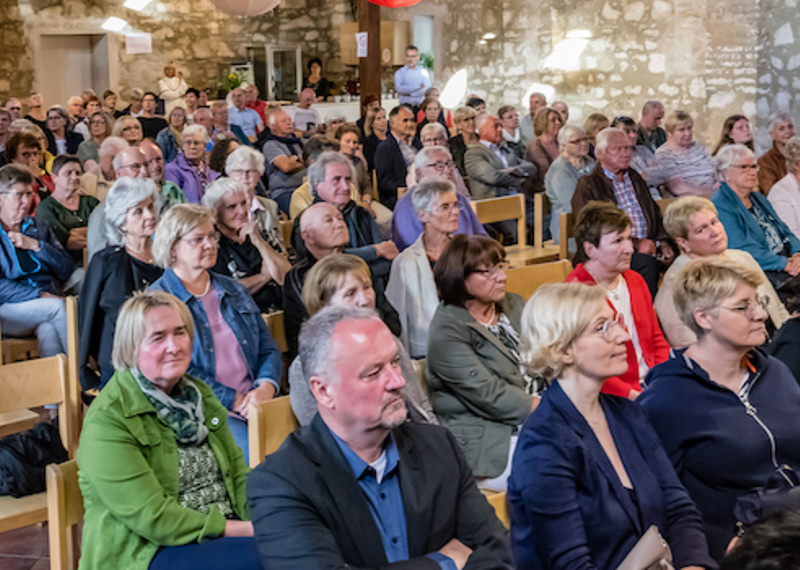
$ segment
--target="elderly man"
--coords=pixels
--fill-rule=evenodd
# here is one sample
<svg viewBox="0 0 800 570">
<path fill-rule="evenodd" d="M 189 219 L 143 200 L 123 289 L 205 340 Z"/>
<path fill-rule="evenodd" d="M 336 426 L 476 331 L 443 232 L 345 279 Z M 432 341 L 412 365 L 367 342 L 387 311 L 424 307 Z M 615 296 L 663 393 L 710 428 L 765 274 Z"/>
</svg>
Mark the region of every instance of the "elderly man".
<svg viewBox="0 0 800 570">
<path fill-rule="evenodd" d="M 310 168 L 319 158 L 324 152 L 338 152 L 339 148 L 339 144 L 322 135 L 316 135 L 311 138 L 305 143 L 303 151 L 305 164 Z M 314 203 L 315 198 L 311 190 L 310 184 L 307 180 L 293 192 L 290 204 L 289 217 L 293 221 L 307 208 Z M 354 183 L 351 189 L 351 198 L 357 202 L 360 200 L 359 190 Z"/>
<path fill-rule="evenodd" d="M 431 85 L 430 73 L 423 66 L 419 65 L 419 53 L 417 47 L 413 45 L 408 45 L 405 51 L 405 58 L 406 64 L 395 73 L 394 77 L 395 85 L 395 89 L 399 97 L 399 103 L 402 105 L 409 105 L 414 108 L 414 115 L 416 115 L 416 110 L 423 101 L 425 92 Z"/>
<path fill-rule="evenodd" d="M 654 153 L 661 146 L 666 143 L 667 137 L 666 133 L 660 126 L 662 119 L 664 118 L 665 112 L 663 104 L 658 101 L 650 100 L 645 103 L 641 112 L 641 116 L 637 132 L 637 145 L 643 145 L 647 147 Z"/>
<path fill-rule="evenodd" d="M 229 123 L 229 114 L 228 107 L 224 101 L 215 101 L 210 105 L 210 110 L 212 114 L 213 125 L 212 130 L 212 139 L 217 139 L 221 137 L 234 137 L 238 138 L 231 129 Z M 244 138 L 242 142 L 243 145 L 246 138 L 242 132 L 240 136 Z M 242 130 L 237 128 L 240 132 Z"/>
<path fill-rule="evenodd" d="M 780 114 L 772 122 L 770 132 L 773 142 L 772 147 L 757 160 L 760 169 L 758 175 L 759 187 L 764 194 L 768 194 L 774 184 L 779 180 L 787 175 L 787 165 L 784 151 L 786 144 L 795 134 L 795 129 L 792 118 L 786 114 Z"/>
<path fill-rule="evenodd" d="M 269 115 L 269 123 L 270 131 L 265 138 L 261 151 L 265 158 L 270 197 L 278 203 L 280 210 L 288 215 L 292 194 L 303 182 L 303 178 L 306 174 L 306 164 L 302 158 L 303 148 L 301 141 L 294 135 L 291 117 L 285 111 L 279 110 Z"/>
<path fill-rule="evenodd" d="M 137 118 L 141 124 L 144 138 L 151 138 L 155 140 L 159 132 L 169 126 L 166 120 L 162 117 L 156 115 L 157 97 L 153 92 L 148 92 L 143 95 L 142 102 L 142 114 Z"/>
<path fill-rule="evenodd" d="M 261 119 L 262 124 L 266 125 L 267 121 L 266 116 L 266 109 L 267 107 L 266 102 L 259 98 L 260 92 L 257 86 L 253 84 L 250 84 L 245 86 L 245 103 L 248 108 L 256 111 Z"/>
<path fill-rule="evenodd" d="M 255 142 L 258 133 L 264 129 L 264 124 L 258 113 L 252 109 L 246 107 L 246 96 L 244 91 L 241 87 L 237 87 L 231 93 L 231 99 L 233 103 L 233 107 L 229 109 L 229 116 L 228 120 L 230 125 L 239 127 L 247 138 L 251 143 Z"/>
<path fill-rule="evenodd" d="M 519 126 L 522 136 L 530 142 L 535 139 L 533 124 L 533 118 L 536 112 L 541 108 L 547 106 L 547 101 L 545 95 L 538 92 L 533 92 L 529 98 L 529 113 L 520 119 Z"/>
<path fill-rule="evenodd" d="M 556 101 L 551 104 L 551 108 L 556 111 L 561 115 L 562 120 L 562 124 L 566 125 L 568 121 L 569 117 L 569 109 L 567 104 L 563 101 Z"/>
<path fill-rule="evenodd" d="M 99 162 L 98 166 L 82 175 L 81 184 L 81 189 L 84 194 L 93 196 L 101 202 L 105 201 L 108 191 L 116 179 L 113 162 L 118 153 L 129 146 L 128 142 L 120 137 L 108 137 L 102 142 L 98 152 L 99 158 Z"/>
<path fill-rule="evenodd" d="M 302 300 L 302 292 L 305 276 L 317 261 L 329 255 L 342 252 L 351 240 L 342 214 L 336 207 L 325 202 L 319 202 L 307 208 L 299 218 L 299 234 L 303 241 L 305 251 L 301 252 L 300 259 L 286 274 L 283 287 L 284 324 L 290 361 L 296 356 L 298 351 L 297 341 L 302 324 L 308 316 Z"/>
<path fill-rule="evenodd" d="M 163 157 L 163 153 L 160 147 L 155 143 L 149 139 L 144 139 L 139 146 L 145 156 L 146 164 L 147 177 L 154 182 L 161 191 L 161 198 L 159 206 L 159 216 L 163 214 L 168 209 L 174 205 L 188 202 L 182 190 L 174 183 L 165 179 L 164 174 L 165 163 Z"/>
<path fill-rule="evenodd" d="M 380 202 L 392 210 L 397 200 L 397 187 L 405 187 L 407 174 L 417 152 L 422 146 L 421 142 L 414 136 L 416 128 L 415 114 L 411 108 L 401 104 L 390 111 L 389 120 L 390 132 L 386 139 L 379 144 L 375 152 L 374 162 L 378 183 Z"/>
<path fill-rule="evenodd" d="M 209 152 L 213 149 L 214 141 L 214 121 L 213 114 L 210 108 L 204 107 L 197 109 L 194 114 L 194 123 L 205 128 L 209 136 L 209 142 L 205 151 Z"/>
<path fill-rule="evenodd" d="M 73 131 L 79 133 L 85 141 L 90 138 L 88 127 L 83 120 L 85 116 L 86 112 L 83 99 L 79 96 L 73 96 L 68 99 L 66 109 L 69 116 Z"/>
<path fill-rule="evenodd" d="M 313 89 L 307 88 L 300 93 L 299 102 L 296 106 L 288 107 L 286 111 L 292 119 L 296 130 L 302 131 L 304 138 L 308 138 L 314 135 L 321 120 L 320 116 L 317 110 L 312 108 L 312 104 L 316 101 L 316 95 Z"/>
<path fill-rule="evenodd" d="M 16 98 L 10 98 L 6 103 L 4 109 L 10 113 L 11 118 L 11 122 L 18 120 L 23 118 L 22 111 L 22 104 L 20 100 Z"/>
<path fill-rule="evenodd" d="M 635 249 L 630 268 L 640 273 L 647 283 L 652 297 L 656 295 L 659 279 L 663 266 L 659 257 L 668 263 L 673 259 L 675 252 L 670 236 L 663 227 L 661 210 L 652 197 L 646 182 L 631 166 L 634 145 L 626 133 L 619 128 L 608 128 L 597 133 L 595 150 L 597 163 L 593 171 L 579 179 L 572 201 L 572 210 L 576 219 L 587 202 L 591 200 L 612 202 L 625 212 L 631 220 L 631 234 Z"/>
<path fill-rule="evenodd" d="M 429 146 L 420 150 L 415 159 L 415 167 L 418 183 L 428 179 L 441 178 L 448 179 L 458 187 L 459 181 L 463 182 L 456 168 L 449 151 L 446 147 L 438 146 Z M 392 220 L 392 232 L 393 240 L 400 252 L 413 244 L 422 233 L 423 226 L 412 203 L 413 187 L 396 204 Z M 457 235 L 461 233 L 468 235 L 487 234 L 470 205 L 469 196 L 457 191 L 459 212 Z"/>
<path fill-rule="evenodd" d="M 300 340 L 300 357 L 303 370 L 319 409 L 310 427 L 291 435 L 280 451 L 272 455 L 248 477 L 248 502 L 263 567 L 287 570 L 314 568 L 490 568 L 499 570 L 513 568 L 507 534 L 476 485 L 454 436 L 445 428 L 407 422 L 407 409 L 402 396 L 405 382 L 399 368 L 397 346 L 389 329 L 372 310 L 350 307 L 327 307 L 310 319 L 303 328 Z"/>
</svg>

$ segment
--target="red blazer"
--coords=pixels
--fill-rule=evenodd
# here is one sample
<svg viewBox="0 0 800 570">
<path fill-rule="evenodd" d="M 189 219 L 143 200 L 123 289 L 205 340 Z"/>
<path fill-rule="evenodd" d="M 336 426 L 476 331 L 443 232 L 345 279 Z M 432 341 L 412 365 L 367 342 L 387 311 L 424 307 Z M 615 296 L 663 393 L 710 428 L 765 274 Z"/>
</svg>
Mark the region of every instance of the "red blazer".
<svg viewBox="0 0 800 570">
<path fill-rule="evenodd" d="M 668 359 L 670 348 L 663 335 L 655 312 L 649 290 L 643 278 L 636 271 L 629 270 L 622 273 L 629 289 L 633 319 L 635 324 L 643 356 L 648 367 L 652 368 Z M 638 375 L 638 365 L 633 341 L 628 341 L 627 349 L 628 372 L 621 376 L 609 378 L 602 387 L 602 392 L 623 397 L 627 397 L 631 389 L 641 391 Z M 566 278 L 565 282 L 578 282 L 590 284 L 597 284 L 581 262 Z"/>
</svg>

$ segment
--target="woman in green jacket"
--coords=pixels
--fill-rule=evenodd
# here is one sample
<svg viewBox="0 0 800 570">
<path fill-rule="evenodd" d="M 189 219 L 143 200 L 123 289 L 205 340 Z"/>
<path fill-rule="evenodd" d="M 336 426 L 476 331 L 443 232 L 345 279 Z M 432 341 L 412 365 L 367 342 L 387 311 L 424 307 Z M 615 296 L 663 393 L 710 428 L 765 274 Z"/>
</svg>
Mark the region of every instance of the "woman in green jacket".
<svg viewBox="0 0 800 570">
<path fill-rule="evenodd" d="M 186 306 L 168 293 L 152 291 L 136 294 L 122 306 L 117 323 L 112 359 L 116 373 L 90 407 L 85 419 L 77 458 L 85 511 L 80 568 L 153 569 L 261 569 L 246 506 L 245 485 L 248 467 L 227 426 L 228 412 L 203 382 L 186 374 L 192 355 L 193 320 Z"/>
</svg>

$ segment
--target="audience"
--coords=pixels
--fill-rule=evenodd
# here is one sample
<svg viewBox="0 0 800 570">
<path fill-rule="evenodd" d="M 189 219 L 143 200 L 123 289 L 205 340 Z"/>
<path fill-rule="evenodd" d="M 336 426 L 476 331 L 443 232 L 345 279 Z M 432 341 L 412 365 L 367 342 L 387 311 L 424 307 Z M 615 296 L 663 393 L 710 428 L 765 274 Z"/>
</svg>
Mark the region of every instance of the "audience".
<svg viewBox="0 0 800 570">
<path fill-rule="evenodd" d="M 209 139 L 207 130 L 199 125 L 192 125 L 184 128 L 181 134 L 181 150 L 176 159 L 165 166 L 165 178 L 181 188 L 188 202 L 194 204 L 199 204 L 202 200 L 206 187 L 218 177 L 219 173 L 208 167 L 205 149 Z"/>
<path fill-rule="evenodd" d="M 773 185 L 787 175 L 788 171 L 786 159 L 784 152 L 786 145 L 791 138 L 795 136 L 795 128 L 792 118 L 786 114 L 780 114 L 771 122 L 770 133 L 773 143 L 770 149 L 758 158 L 758 164 L 760 168 L 758 175 L 758 186 L 764 194 L 768 195 Z"/>
<path fill-rule="evenodd" d="M 142 129 L 143 137 L 148 138 L 156 139 L 159 132 L 169 126 L 166 120 L 162 117 L 156 115 L 157 97 L 153 92 L 145 92 L 142 98 L 142 113 L 137 117 Z"/>
<path fill-rule="evenodd" d="M 55 156 L 64 154 L 75 155 L 84 137 L 73 130 L 68 113 L 65 109 L 59 106 L 53 106 L 47 112 L 47 132 L 51 136 L 48 149 L 50 153 Z"/>
<path fill-rule="evenodd" d="M 176 159 L 180 148 L 179 141 L 183 130 L 187 123 L 187 114 L 185 109 L 180 106 L 174 106 L 168 116 L 168 127 L 159 132 L 156 138 L 156 141 L 162 151 L 165 162 L 170 163 Z"/>
<path fill-rule="evenodd" d="M 434 278 L 441 302 L 437 308 L 429 327 L 426 375 L 432 404 L 439 420 L 455 436 L 474 475 L 483 489 L 504 491 L 511 466 L 518 427 L 538 405 L 539 386 L 522 366 L 519 347 L 520 321 L 523 303 L 518 294 L 506 293 L 505 252 L 498 242 L 488 237 L 456 235 L 452 238 L 434 266 Z"/>
<path fill-rule="evenodd" d="M 266 125 L 266 113 L 267 107 L 266 102 L 259 98 L 260 93 L 258 87 L 254 84 L 249 84 L 244 88 L 245 94 L 245 104 L 248 108 L 257 112 L 263 125 Z M 187 113 L 189 109 L 189 99 L 192 89 L 190 89 L 186 94 L 185 98 L 187 105 Z"/>
<path fill-rule="evenodd" d="M 106 90 L 103 94 L 103 101 L 101 111 L 112 116 L 115 119 L 119 118 L 122 114 L 122 112 L 117 110 L 118 96 L 114 91 Z"/>
<path fill-rule="evenodd" d="M 388 121 L 386 111 L 381 107 L 369 109 L 365 117 L 364 126 L 364 133 L 365 137 L 363 141 L 365 159 L 367 160 L 368 168 L 369 172 L 373 172 L 375 168 L 374 159 L 375 153 L 380 143 L 386 139 L 388 132 Z"/>
<path fill-rule="evenodd" d="M 534 125 L 534 118 L 538 110 L 543 107 L 547 106 L 546 96 L 542 93 L 534 92 L 529 97 L 529 113 L 520 119 L 519 128 L 520 126 L 521 136 L 531 143 L 535 138 Z"/>
<path fill-rule="evenodd" d="M 269 132 L 261 150 L 265 158 L 270 197 L 278 203 L 280 210 L 288 215 L 292 194 L 303 182 L 303 178 L 307 172 L 307 164 L 302 160 L 303 146 L 300 140 L 294 136 L 291 117 L 285 111 L 276 111 L 269 116 Z"/>
<path fill-rule="evenodd" d="M 766 301 L 755 291 L 762 280 L 756 273 L 730 260 L 709 258 L 692 261 L 676 278 L 674 301 L 682 320 L 697 336 L 698 340 L 687 349 L 674 351 L 668 361 L 652 370 L 646 380 L 647 388 L 639 399 L 687 491 L 702 515 L 711 556 L 719 562 L 737 533 L 737 518 L 734 513 L 738 503 L 752 490 L 763 489 L 771 480 L 786 478 L 785 471 L 800 470 L 800 435 L 796 411 L 800 405 L 800 388 L 786 366 L 757 348 L 765 342 Z"/>
<path fill-rule="evenodd" d="M 726 557 L 721 566 L 721 570 L 771 570 L 777 568 L 791 568 L 800 566 L 800 512 L 790 509 L 784 509 L 773 517 L 760 524 L 751 526 L 747 531 L 737 542 L 736 546 Z"/>
<path fill-rule="evenodd" d="M 426 92 L 431 86 L 431 80 L 429 71 L 419 64 L 419 52 L 417 47 L 413 45 L 408 45 L 405 50 L 405 65 L 396 71 L 394 75 L 394 85 L 401 106 L 407 105 L 411 108 L 418 108 L 423 101 Z M 416 110 L 412 115 L 412 120 L 416 114 Z"/>
<path fill-rule="evenodd" d="M 359 148 L 360 144 L 360 130 L 354 125 L 343 125 L 337 129 L 335 136 L 340 145 L 338 149 L 340 153 L 347 157 L 351 164 L 355 174 L 356 184 L 359 190 L 359 195 L 363 197 L 366 194 L 371 194 L 372 190 L 372 182 L 368 174 L 366 160 Z"/>
<path fill-rule="evenodd" d="M 321 134 L 323 134 L 332 141 L 336 141 L 335 134 L 340 127 L 344 125 L 346 121 L 343 113 L 339 109 L 334 109 L 327 112 L 325 116 L 324 132 L 321 128 Z"/>
<path fill-rule="evenodd" d="M 641 383 L 649 370 L 667 359 L 670 348 L 665 340 L 652 304 L 652 298 L 645 281 L 631 266 L 634 247 L 631 236 L 632 222 L 624 211 L 607 202 L 589 202 L 577 217 L 575 229 L 575 238 L 578 251 L 576 259 L 581 261 L 565 280 L 597 285 L 604 291 L 615 318 L 630 337 L 625 342 L 627 366 L 623 374 L 607 378 L 602 388 L 604 393 L 635 400 L 642 391 Z"/>
<path fill-rule="evenodd" d="M 80 565 L 92 568 L 139 565 L 154 570 L 185 568 L 210 569 L 222 566 L 241 570 L 260 568 L 245 500 L 247 465 L 231 434 L 226 420 L 227 412 L 209 387 L 188 374 L 196 327 L 186 306 L 173 296 L 160 292 L 148 292 L 129 299 L 121 308 L 113 352 L 114 376 L 90 407 L 84 421 L 77 456 L 80 486 L 84 507 Z"/>
<path fill-rule="evenodd" d="M 367 308 L 329 307 L 316 314 L 303 328 L 300 357 L 304 374 L 320 410 L 309 427 L 289 437 L 284 446 L 253 471 L 248 482 L 248 500 L 263 566 L 269 568 L 293 569 L 347 567 L 463 568 L 513 569 L 506 532 L 472 479 L 472 475 L 452 434 L 439 427 L 406 422 L 407 410 L 403 397 L 404 379 L 398 367 L 398 348 L 388 328 Z"/>
<path fill-rule="evenodd" d="M 433 99 L 440 103 L 440 111 L 436 120 L 441 123 L 447 128 L 449 132 L 453 130 L 455 126 L 452 114 L 449 109 L 441 108 L 440 91 L 437 87 L 431 87 L 425 91 L 424 97 Z M 421 107 L 417 113 L 416 119 L 418 123 L 425 117 L 425 113 Z"/>
<path fill-rule="evenodd" d="M 165 166 L 163 155 L 160 147 L 150 139 L 145 139 L 140 144 L 139 148 L 143 152 L 146 163 L 146 169 L 147 177 L 154 182 L 160 191 L 160 195 L 157 201 L 159 213 L 161 214 L 174 205 L 188 202 L 182 190 L 172 182 L 168 181 L 164 178 Z"/>
<path fill-rule="evenodd" d="M 511 535 L 517 569 L 617 568 L 636 545 L 645 529 L 655 527 L 669 546 L 675 568 L 717 568 L 709 556 L 701 517 L 678 478 L 657 436 L 639 406 L 600 392 L 607 379 L 625 374 L 628 365 L 625 346 L 631 339 L 600 289 L 579 284 L 557 284 L 539 289 L 526 305 L 522 319 L 523 357 L 530 371 L 553 383 L 542 397 L 542 401 L 520 431 L 507 493 L 512 513 Z"/>
<path fill-rule="evenodd" d="M 686 111 L 677 110 L 671 112 L 667 117 L 665 124 L 667 135 L 667 142 L 655 151 L 655 156 L 666 169 L 668 174 L 665 197 L 691 195 L 697 195 L 709 197 L 718 185 L 715 168 L 714 161 L 702 145 L 693 140 L 693 119 Z"/>
<path fill-rule="evenodd" d="M 88 127 L 82 122 L 86 114 L 84 99 L 80 96 L 73 96 L 68 99 L 66 109 L 64 109 L 66 122 L 68 129 L 78 134 L 84 139 L 89 138 Z M 48 110 L 48 127 L 53 135 L 55 135 L 51 126 L 49 114 L 51 110 Z M 62 108 L 59 104 L 50 108 Z M 52 154 L 63 154 L 63 152 L 55 153 Z"/>
<path fill-rule="evenodd" d="M 457 109 L 454 114 L 454 121 L 457 134 L 448 140 L 448 146 L 456 166 L 462 176 L 467 176 L 465 165 L 465 155 L 468 147 L 479 144 L 480 136 L 477 131 L 476 120 L 477 122 L 477 115 L 473 108 L 464 106 Z"/>
<path fill-rule="evenodd" d="M 105 139 L 111 135 L 112 121 L 107 115 L 101 112 L 96 112 L 88 117 L 90 138 L 83 141 L 79 145 L 76 153 L 78 157 L 82 162 L 85 171 L 93 170 L 99 163 L 99 149 Z"/>
<path fill-rule="evenodd" d="M 163 270 L 154 264 L 151 237 L 155 231 L 158 218 L 157 206 L 158 190 L 152 181 L 123 177 L 116 181 L 104 203 L 105 240 L 109 245 L 93 256 L 86 271 L 79 302 L 79 329 L 80 335 L 78 363 L 80 371 L 81 385 L 84 391 L 94 388 L 104 388 L 113 375 L 112 354 L 117 320 L 121 306 L 135 291 L 142 291 L 161 277 Z M 90 358 L 97 366 L 91 365 Z"/>
<path fill-rule="evenodd" d="M 4 109 L 10 114 L 12 122 L 23 118 L 22 111 L 22 104 L 20 100 L 16 98 L 12 97 L 6 101 Z"/>
<path fill-rule="evenodd" d="M 650 100 L 645 103 L 642 108 L 637 133 L 637 140 L 636 144 L 646 146 L 655 155 L 656 150 L 667 142 L 667 133 L 660 126 L 665 114 L 664 106 L 660 101 Z"/>
<path fill-rule="evenodd" d="M 124 115 L 129 115 L 138 118 L 143 113 L 143 106 L 142 104 L 144 93 L 141 89 L 135 88 L 131 90 L 129 101 L 129 106 L 121 112 Z"/>
<path fill-rule="evenodd" d="M 423 114 L 422 120 L 417 120 L 416 138 L 422 139 L 421 131 L 426 125 L 435 123 L 440 124 L 446 129 L 448 129 L 442 113 L 442 107 L 438 99 L 433 97 L 426 97 L 421 104 L 419 109 Z"/>
<path fill-rule="evenodd" d="M 316 135 L 308 140 L 303 149 L 303 160 L 306 165 L 310 167 L 325 152 L 338 152 L 340 145 L 331 141 L 323 135 Z M 306 175 L 306 181 L 297 188 L 292 193 L 289 211 L 289 217 L 293 221 L 308 207 L 313 204 L 315 198 L 312 193 L 311 188 Z M 358 189 L 355 185 L 351 185 L 351 198 L 358 203 L 362 200 Z M 387 210 L 390 216 L 392 212 Z"/>
<path fill-rule="evenodd" d="M 81 188 L 84 194 L 93 196 L 102 202 L 105 198 L 110 188 L 113 184 L 116 178 L 114 163 L 116 156 L 125 149 L 131 148 L 126 140 L 117 136 L 110 136 L 105 139 L 98 149 L 98 163 L 92 170 L 84 169 L 86 170 L 81 179 Z"/>
<path fill-rule="evenodd" d="M 423 149 L 427 147 L 436 146 L 444 149 L 448 148 L 447 139 L 447 132 L 444 126 L 437 122 L 426 125 L 421 132 L 421 140 Z M 408 169 L 408 173 L 406 177 L 407 188 L 411 189 L 417 184 L 416 159 Z M 462 194 L 468 197 L 470 196 L 469 191 L 459 173 L 454 173 L 457 180 L 457 191 Z"/>
<path fill-rule="evenodd" d="M 257 134 L 262 131 L 265 127 L 258 113 L 252 109 L 248 108 L 245 103 L 245 92 L 240 86 L 231 91 L 231 99 L 233 106 L 228 108 L 228 121 L 230 126 L 238 126 L 251 143 L 255 142 Z"/>
<path fill-rule="evenodd" d="M 530 142 L 525 151 L 525 159 L 537 166 L 537 177 L 542 185 L 546 173 L 552 163 L 559 155 L 559 145 L 557 139 L 558 133 L 563 125 L 561 115 L 556 111 L 548 107 L 543 107 L 538 110 L 534 119 L 534 131 L 536 138 Z"/>
<path fill-rule="evenodd" d="M 393 210 L 397 200 L 397 188 L 406 186 L 406 176 L 417 152 L 422 146 L 420 142 L 414 135 L 416 126 L 412 108 L 401 105 L 392 109 L 389 115 L 390 132 L 382 143 L 376 149 L 374 158 L 380 201 L 387 207 Z"/>
<path fill-rule="evenodd" d="M 10 137 L 9 128 L 12 121 L 11 118 L 11 114 L 7 110 L 0 108 L 0 155 L 4 150 L 7 142 Z"/>
<path fill-rule="evenodd" d="M 753 137 L 748 119 L 743 115 L 732 115 L 724 120 L 720 139 L 711 155 L 716 156 L 719 150 L 725 146 L 733 144 L 739 144 L 747 146 L 750 150 L 754 150 L 754 146 Z"/>
<path fill-rule="evenodd" d="M 28 99 L 28 113 L 24 118 L 32 122 L 38 126 L 43 130 L 47 129 L 47 113 L 43 106 L 43 99 L 40 93 L 32 92 Z M 16 111 L 14 104 L 9 109 L 12 113 L 12 119 L 17 121 L 20 117 L 18 115 L 21 111 Z"/>
<path fill-rule="evenodd" d="M 569 109 L 567 104 L 563 101 L 554 101 L 550 106 L 552 109 L 557 111 L 561 116 L 562 124 L 567 125 L 569 118 Z"/>
<path fill-rule="evenodd" d="M 50 175 L 43 172 L 40 166 L 40 160 L 45 150 L 37 137 L 31 134 L 20 132 L 11 136 L 4 151 L 4 155 L 7 164 L 13 164 L 31 173 L 34 194 L 30 205 L 34 210 L 40 201 L 49 195 L 54 186 Z"/>
<path fill-rule="evenodd" d="M 381 108 L 381 103 L 379 97 L 371 92 L 361 97 L 361 113 L 360 118 L 356 121 L 356 125 L 362 132 L 362 139 L 368 136 L 365 130 L 365 121 L 370 110 L 376 110 Z"/>
<path fill-rule="evenodd" d="M 773 185 L 768 195 L 768 199 L 775 211 L 786 224 L 793 234 L 800 235 L 800 184 L 797 179 L 800 172 L 800 137 L 795 136 L 788 140 L 784 147 L 783 152 L 786 157 L 787 174 Z"/>
</svg>

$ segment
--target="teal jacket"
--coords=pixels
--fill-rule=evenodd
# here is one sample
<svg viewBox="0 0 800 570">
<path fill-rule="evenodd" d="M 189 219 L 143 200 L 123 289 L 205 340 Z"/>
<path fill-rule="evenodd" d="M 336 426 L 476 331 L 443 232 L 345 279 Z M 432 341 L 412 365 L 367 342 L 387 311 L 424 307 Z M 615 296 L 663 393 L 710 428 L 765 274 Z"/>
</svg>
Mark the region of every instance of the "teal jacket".
<svg viewBox="0 0 800 570">
<path fill-rule="evenodd" d="M 118 370 L 90 407 L 85 419 L 77 455 L 79 482 L 84 501 L 85 512 L 80 570 L 113 568 L 121 570 L 146 570 L 159 547 L 187 544 L 221 536 L 227 519 L 214 507 L 208 514 L 179 506 L 177 501 L 179 485 L 177 444 L 173 432 L 160 421 L 130 372 Z M 236 515 L 245 521 L 248 517 L 245 490 L 248 467 L 227 426 L 228 410 L 222 406 L 208 386 L 192 377 L 203 397 L 203 407 L 210 445 L 216 456 Z"/>
</svg>

